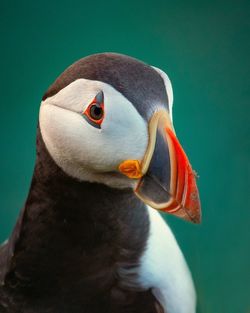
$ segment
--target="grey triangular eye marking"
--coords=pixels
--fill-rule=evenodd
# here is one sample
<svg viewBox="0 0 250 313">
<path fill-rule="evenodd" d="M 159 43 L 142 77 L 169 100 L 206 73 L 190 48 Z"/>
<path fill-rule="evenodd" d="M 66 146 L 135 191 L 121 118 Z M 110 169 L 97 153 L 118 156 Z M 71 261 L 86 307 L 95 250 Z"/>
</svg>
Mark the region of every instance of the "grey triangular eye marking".
<svg viewBox="0 0 250 313">
<path fill-rule="evenodd" d="M 103 102 L 104 104 L 104 96 L 103 91 L 102 91 L 98 92 L 98 93 L 95 98 L 95 103 L 98 105 L 96 106 L 100 106 Z"/>
</svg>

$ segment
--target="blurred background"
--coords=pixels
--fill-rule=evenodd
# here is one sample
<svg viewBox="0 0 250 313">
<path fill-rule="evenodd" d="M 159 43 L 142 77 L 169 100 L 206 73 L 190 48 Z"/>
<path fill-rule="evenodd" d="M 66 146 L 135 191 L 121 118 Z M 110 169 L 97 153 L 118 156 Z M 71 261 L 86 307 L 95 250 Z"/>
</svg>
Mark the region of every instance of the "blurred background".
<svg viewBox="0 0 250 313">
<path fill-rule="evenodd" d="M 177 1 L 75 1 L 11 1 L 1 0 L 0 5 L 0 30 L 1 34 L 0 81 L 1 95 L 0 114 L 0 243 L 9 236 L 24 202 L 30 185 L 35 157 L 35 136 L 40 100 L 45 90 L 64 69 L 77 59 L 93 53 L 113 51 L 130 55 L 165 70 L 172 80 L 174 92 L 174 118 L 177 134 L 199 176 L 198 183 L 202 202 L 203 220 L 201 225 L 192 225 L 170 216 L 165 216 L 171 225 L 190 266 L 197 289 L 199 313 L 250 313 L 250 307 L 250 174 L 250 100 L 249 58 L 250 54 L 250 1 L 225 1 Z"/>
</svg>

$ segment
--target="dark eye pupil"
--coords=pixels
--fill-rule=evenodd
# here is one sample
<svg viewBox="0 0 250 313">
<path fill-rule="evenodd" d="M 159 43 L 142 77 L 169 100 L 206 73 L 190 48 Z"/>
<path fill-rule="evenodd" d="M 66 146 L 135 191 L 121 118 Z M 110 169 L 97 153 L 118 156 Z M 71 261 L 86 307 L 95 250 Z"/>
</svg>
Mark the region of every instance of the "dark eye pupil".
<svg viewBox="0 0 250 313">
<path fill-rule="evenodd" d="M 93 119 L 98 120 L 100 120 L 102 118 L 103 114 L 103 110 L 102 108 L 97 106 L 98 105 L 92 105 L 92 107 L 90 109 L 90 115 Z"/>
</svg>

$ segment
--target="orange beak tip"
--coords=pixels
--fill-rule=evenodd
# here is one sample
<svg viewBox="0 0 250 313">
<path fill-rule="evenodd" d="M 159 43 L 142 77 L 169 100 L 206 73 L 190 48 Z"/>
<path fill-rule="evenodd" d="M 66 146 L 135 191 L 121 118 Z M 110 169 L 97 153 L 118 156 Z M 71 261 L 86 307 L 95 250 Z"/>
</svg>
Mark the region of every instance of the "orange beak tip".
<svg viewBox="0 0 250 313">
<path fill-rule="evenodd" d="M 173 163 L 176 165 L 171 168 L 177 174 L 173 178 L 173 186 L 176 186 L 172 190 L 172 195 L 175 200 L 175 202 L 180 204 L 180 208 L 178 213 L 178 210 L 170 210 L 175 214 L 180 217 L 184 218 L 186 220 L 191 221 L 195 223 L 200 223 L 201 219 L 201 212 L 199 194 L 196 182 L 196 178 L 198 178 L 198 174 L 193 170 L 189 161 L 175 134 L 170 130 L 172 129 L 167 129 L 167 134 L 169 137 L 173 146 L 175 162 Z"/>
</svg>

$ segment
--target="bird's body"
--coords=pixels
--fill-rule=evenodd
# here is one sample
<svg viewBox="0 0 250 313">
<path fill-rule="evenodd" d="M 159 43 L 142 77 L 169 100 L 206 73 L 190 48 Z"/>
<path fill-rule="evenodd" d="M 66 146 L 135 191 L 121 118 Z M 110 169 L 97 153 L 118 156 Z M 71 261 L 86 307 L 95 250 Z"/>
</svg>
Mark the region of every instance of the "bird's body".
<svg viewBox="0 0 250 313">
<path fill-rule="evenodd" d="M 51 144 L 51 139 L 57 131 L 56 125 L 52 127 L 52 137 L 48 133 L 47 119 L 42 110 L 37 137 L 37 155 L 35 168 L 29 194 L 16 226 L 9 240 L 0 249 L 0 312 L 15 313 L 137 313 L 195 313 L 195 293 L 191 277 L 181 252 L 170 230 L 158 213 L 144 204 L 135 194 L 130 185 L 124 186 L 125 182 L 120 174 L 115 172 L 110 164 L 108 170 L 98 174 L 97 167 L 90 175 L 89 170 L 76 169 L 68 163 L 67 149 L 58 154 L 58 145 L 56 140 Z M 71 77 L 65 76 L 50 89 L 43 101 L 53 96 L 66 98 L 58 92 L 71 84 L 76 79 L 71 68 Z M 113 63 L 119 60 L 119 55 L 106 55 Z M 121 80 L 120 91 L 124 89 L 123 94 L 131 101 Z M 103 76 L 97 70 L 95 64 L 92 75 Z M 95 162 L 101 168 L 102 156 Z M 84 72 L 90 77 L 85 63 L 80 68 L 86 67 Z M 129 66 L 130 59 L 125 59 L 124 65 Z M 85 77 L 99 81 L 100 77 L 95 78 Z M 150 110 L 145 112 L 145 116 L 149 116 Z M 87 179 L 81 179 L 81 175 L 86 175 Z M 64 115 L 69 109 L 62 109 Z M 108 184 L 102 182 L 107 177 Z M 105 94 L 108 101 L 108 88 Z M 66 97 L 70 103 L 72 98 Z M 151 76 L 157 74 L 150 72 Z"/>
<path fill-rule="evenodd" d="M 128 190 L 120 191 L 97 184 L 77 182 L 67 176 L 51 161 L 50 174 L 43 179 L 40 172 L 43 168 L 42 159 L 37 165 L 26 207 L 13 235 L 15 239 L 11 243 L 11 251 L 2 253 L 9 253 L 4 284 L 0 291 L 5 293 L 4 298 L 0 300 L 0 309 L 6 307 L 7 312 L 19 312 L 20 308 L 25 312 L 92 312 L 122 312 L 120 305 L 129 305 L 130 300 L 132 305 L 141 299 L 133 290 L 127 293 L 120 290 L 119 268 L 124 267 L 138 266 L 139 258 L 144 248 L 148 231 L 149 221 L 143 204 Z M 53 193 L 50 192 L 54 184 Z M 131 312 L 131 306 L 127 312 Z M 12 306 L 12 296 L 14 300 Z M 109 210 L 109 214 L 105 213 Z"/>
</svg>

